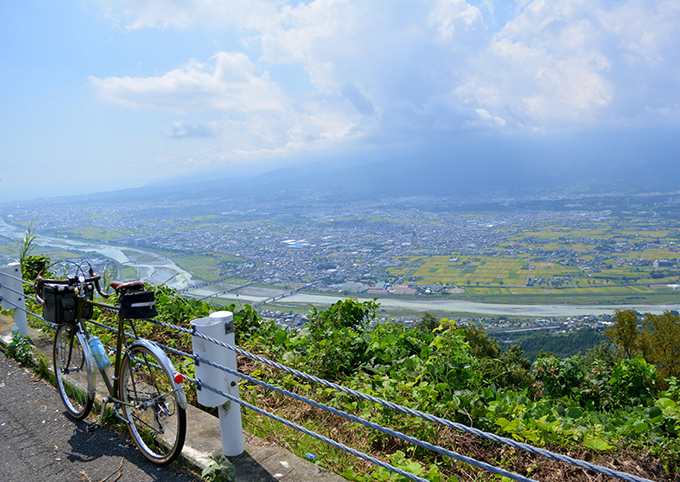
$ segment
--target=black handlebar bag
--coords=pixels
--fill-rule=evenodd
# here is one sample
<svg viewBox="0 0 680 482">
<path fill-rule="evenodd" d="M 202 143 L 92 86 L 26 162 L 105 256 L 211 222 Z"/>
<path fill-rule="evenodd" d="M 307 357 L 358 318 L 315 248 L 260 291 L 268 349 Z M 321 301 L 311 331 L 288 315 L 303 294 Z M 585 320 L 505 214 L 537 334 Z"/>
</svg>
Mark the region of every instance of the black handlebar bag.
<svg viewBox="0 0 680 482">
<path fill-rule="evenodd" d="M 156 308 L 155 297 L 155 293 L 152 291 L 134 291 L 121 294 L 119 298 L 120 302 L 120 313 L 123 319 L 146 319 L 155 317 L 158 313 Z"/>
<path fill-rule="evenodd" d="M 76 287 L 62 284 L 44 284 L 42 290 L 42 299 L 44 300 L 43 311 L 43 317 L 46 321 L 59 324 L 68 323 L 72 324 L 76 322 L 77 316 L 77 302 Z M 83 319 L 91 319 L 93 315 L 93 305 L 85 303 L 83 307 Z M 92 300 L 93 298 L 94 287 L 90 284 L 86 284 L 85 288 L 87 299 Z"/>
</svg>

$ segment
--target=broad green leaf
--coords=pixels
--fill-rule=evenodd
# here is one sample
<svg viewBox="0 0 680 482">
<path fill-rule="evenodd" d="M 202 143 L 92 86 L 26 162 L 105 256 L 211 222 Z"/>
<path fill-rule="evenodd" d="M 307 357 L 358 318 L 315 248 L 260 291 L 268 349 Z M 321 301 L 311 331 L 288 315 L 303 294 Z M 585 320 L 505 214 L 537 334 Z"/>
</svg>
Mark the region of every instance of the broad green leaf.
<svg viewBox="0 0 680 482">
<path fill-rule="evenodd" d="M 502 416 L 495 421 L 496 425 L 497 425 L 503 429 L 511 422 Z"/>
<path fill-rule="evenodd" d="M 566 416 L 570 418 L 575 418 L 573 419 L 579 418 L 583 416 L 583 413 L 581 409 L 575 407 L 572 407 L 566 412 Z"/>
<path fill-rule="evenodd" d="M 663 412 L 661 408 L 657 406 L 653 406 L 648 409 L 646 413 L 647 417 L 654 422 L 658 422 L 662 420 L 663 418 Z"/>
<path fill-rule="evenodd" d="M 669 409 L 675 408 L 677 405 L 673 400 L 666 398 L 661 398 L 656 401 L 656 406 L 659 407 L 664 410 Z"/>
<path fill-rule="evenodd" d="M 583 441 L 583 445 L 588 448 L 601 451 L 608 450 L 614 446 L 609 445 L 604 439 L 597 437 L 593 437 L 585 436 Z"/>
<path fill-rule="evenodd" d="M 639 434 L 645 431 L 649 430 L 649 424 L 645 422 L 641 421 L 638 421 L 633 424 L 635 431 Z"/>
<path fill-rule="evenodd" d="M 287 336 L 286 332 L 282 329 L 278 329 L 275 334 L 275 340 L 277 344 L 281 344 L 285 343 Z"/>
</svg>

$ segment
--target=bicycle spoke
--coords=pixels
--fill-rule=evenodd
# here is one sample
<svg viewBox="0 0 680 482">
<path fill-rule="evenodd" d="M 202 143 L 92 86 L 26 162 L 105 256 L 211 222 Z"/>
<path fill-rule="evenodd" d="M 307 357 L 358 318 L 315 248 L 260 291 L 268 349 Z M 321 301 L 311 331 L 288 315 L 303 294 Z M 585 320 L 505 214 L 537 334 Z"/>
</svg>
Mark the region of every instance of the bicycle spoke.
<svg viewBox="0 0 680 482">
<path fill-rule="evenodd" d="M 53 350 L 55 379 L 63 402 L 70 415 L 78 420 L 85 418 L 90 412 L 93 400 L 88 391 L 89 381 L 88 376 L 90 372 L 85 350 L 78 335 L 78 330 L 76 326 L 66 325 L 60 325 L 56 331 Z"/>
<path fill-rule="evenodd" d="M 135 347 L 127 353 L 122 364 L 121 379 L 121 398 L 127 403 L 123 407 L 126 417 L 130 421 L 129 429 L 137 445 L 148 458 L 159 465 L 169 463 L 179 455 L 184 440 L 186 428 L 185 411 L 177 405 L 170 381 L 170 374 L 163 369 L 161 364 L 150 351 L 142 347 Z"/>
</svg>

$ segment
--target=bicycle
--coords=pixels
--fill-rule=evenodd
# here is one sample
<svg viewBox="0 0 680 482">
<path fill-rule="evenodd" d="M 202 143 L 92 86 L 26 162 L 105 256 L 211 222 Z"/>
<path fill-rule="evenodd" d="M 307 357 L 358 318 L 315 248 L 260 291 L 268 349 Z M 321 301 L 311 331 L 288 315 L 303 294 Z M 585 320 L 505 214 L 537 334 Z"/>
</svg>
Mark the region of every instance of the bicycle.
<svg viewBox="0 0 680 482">
<path fill-rule="evenodd" d="M 185 440 L 187 399 L 182 384 L 183 376 L 174 369 L 168 357 L 156 343 L 138 336 L 132 320 L 150 318 L 157 315 L 152 291 L 146 291 L 142 282 L 110 282 L 111 286 L 119 296 L 119 306 L 94 300 L 94 290 L 105 300 L 109 296 L 102 291 L 99 283 L 101 276 L 94 273 L 90 265 L 87 278 L 81 266 L 77 265 L 77 276 L 69 276 L 65 279 L 44 279 L 42 271 L 35 281 L 36 297 L 43 306 L 43 318 L 57 324 L 53 348 L 54 373 L 58 390 L 68 413 L 76 420 L 84 420 L 92 409 L 96 392 L 95 365 L 108 389 L 108 396 L 104 397 L 98 421 L 88 425 L 93 430 L 102 425 L 106 406 L 112 402 L 114 415 L 126 424 L 135 443 L 147 459 L 158 465 L 168 465 L 180 455 Z M 85 321 L 93 316 L 93 307 L 118 311 L 118 325 L 112 375 L 106 371 L 111 362 L 101 342 L 89 331 Z M 125 320 L 130 320 L 131 334 L 125 332 Z"/>
</svg>

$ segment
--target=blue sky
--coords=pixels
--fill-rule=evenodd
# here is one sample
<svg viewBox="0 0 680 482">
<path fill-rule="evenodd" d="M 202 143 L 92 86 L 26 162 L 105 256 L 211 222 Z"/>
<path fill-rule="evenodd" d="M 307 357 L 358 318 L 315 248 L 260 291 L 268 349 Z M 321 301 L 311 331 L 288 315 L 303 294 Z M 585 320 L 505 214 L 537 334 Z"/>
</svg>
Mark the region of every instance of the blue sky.
<svg viewBox="0 0 680 482">
<path fill-rule="evenodd" d="M 416 156 L 434 147 L 463 143 L 470 152 L 460 152 L 454 162 L 473 162 L 477 144 L 504 139 L 529 150 L 567 139 L 576 150 L 580 138 L 613 146 L 622 138 L 652 157 L 677 142 L 680 113 L 680 1 L 642 1 L 402 1 L 388 0 L 287 2 L 267 1 L 68 1 L 0 0 L 0 201 L 121 189 L 184 176 L 241 174 L 318 160 L 337 165 L 364 159 L 382 160 L 408 152 Z M 615 165 L 622 152 L 604 152 Z"/>
</svg>

